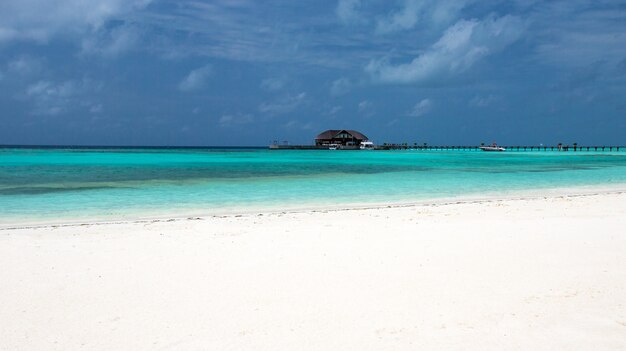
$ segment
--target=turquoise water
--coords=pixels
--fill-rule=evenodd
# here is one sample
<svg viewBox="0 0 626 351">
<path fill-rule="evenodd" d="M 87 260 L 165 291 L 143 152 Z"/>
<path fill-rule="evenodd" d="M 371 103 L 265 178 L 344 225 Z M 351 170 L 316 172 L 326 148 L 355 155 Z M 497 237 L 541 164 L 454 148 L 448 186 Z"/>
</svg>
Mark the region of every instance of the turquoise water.
<svg viewBox="0 0 626 351">
<path fill-rule="evenodd" d="M 71 219 L 76 220 L 98 218 L 113 219 L 166 214 L 181 214 L 200 212 L 207 214 L 259 208 L 289 208 L 338 205 L 353 203 L 410 202 L 428 199 L 499 194 L 529 189 L 541 189 L 590 185 L 626 185 L 626 152 L 516 152 L 490 153 L 475 151 L 361 151 L 230 149 L 28 149 L 2 148 L 0 152 L 0 223 Z"/>
</svg>

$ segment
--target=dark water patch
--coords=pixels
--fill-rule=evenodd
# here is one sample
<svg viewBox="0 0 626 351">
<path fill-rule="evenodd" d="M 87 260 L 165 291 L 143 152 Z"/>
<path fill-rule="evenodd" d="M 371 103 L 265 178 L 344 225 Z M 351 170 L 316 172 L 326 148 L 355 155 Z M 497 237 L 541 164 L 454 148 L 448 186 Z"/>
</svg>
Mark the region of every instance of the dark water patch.
<svg viewBox="0 0 626 351">
<path fill-rule="evenodd" d="M 579 166 L 581 167 L 570 167 L 564 168 L 566 167 L 548 169 L 550 168 L 540 169 L 528 169 L 523 172 L 534 173 L 546 173 L 555 172 L 570 171 L 587 170 L 591 170 L 600 169 L 603 167 L 585 167 Z"/>
<path fill-rule="evenodd" d="M 529 167 L 512 167 L 509 165 L 505 165 L 501 167 L 467 168 L 463 168 L 455 169 L 461 172 L 493 174 L 518 173 L 551 173 L 558 172 L 581 171 L 588 171 L 599 170 L 612 167 L 612 165 L 601 164 L 595 165 L 565 165 L 561 164 L 557 165 L 536 165 L 536 164 Z"/>
<path fill-rule="evenodd" d="M 258 164 L 253 167 L 248 164 L 183 165 L 169 166 L 158 165 L 142 166 L 131 165 L 127 166 L 92 166 L 80 165 L 72 166 L 62 165 L 10 166 L 0 167 L 0 184 L 26 188 L 34 183 L 58 183 L 73 184 L 87 181 L 92 182 L 164 181 L 169 182 L 200 180 L 226 180 L 249 179 L 266 177 L 295 176 L 309 176 L 340 173 L 351 174 L 375 174 L 412 171 L 417 172 L 427 172 L 435 168 L 416 165 L 392 165 L 343 164 L 321 165 L 303 163 L 299 164 L 295 163 L 290 165 L 270 164 Z"/>
<path fill-rule="evenodd" d="M 111 189 L 119 188 L 120 187 L 108 186 L 93 186 L 71 187 L 61 187 L 39 186 L 33 187 L 14 187 L 10 188 L 0 189 L 0 195 L 37 195 L 57 193 L 75 192 L 84 191 L 94 190 Z"/>
</svg>

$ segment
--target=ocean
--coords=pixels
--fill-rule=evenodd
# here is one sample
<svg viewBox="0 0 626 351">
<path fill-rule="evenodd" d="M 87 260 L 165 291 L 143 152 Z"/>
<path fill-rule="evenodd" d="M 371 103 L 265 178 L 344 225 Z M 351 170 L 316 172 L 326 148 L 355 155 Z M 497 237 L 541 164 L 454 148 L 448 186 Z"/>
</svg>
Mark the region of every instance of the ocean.
<svg viewBox="0 0 626 351">
<path fill-rule="evenodd" d="M 388 203 L 401 204 L 441 199 L 474 198 L 510 195 L 525 191 L 540 194 L 552 189 L 586 186 L 619 186 L 626 183 L 626 152 L 536 152 L 427 151 L 419 150 L 388 151 L 273 150 L 248 148 L 152 148 L 0 148 L 0 224 L 108 220 L 170 216 L 203 215 L 244 212 L 259 210 L 284 210 L 304 208 L 321 208 Z"/>
</svg>

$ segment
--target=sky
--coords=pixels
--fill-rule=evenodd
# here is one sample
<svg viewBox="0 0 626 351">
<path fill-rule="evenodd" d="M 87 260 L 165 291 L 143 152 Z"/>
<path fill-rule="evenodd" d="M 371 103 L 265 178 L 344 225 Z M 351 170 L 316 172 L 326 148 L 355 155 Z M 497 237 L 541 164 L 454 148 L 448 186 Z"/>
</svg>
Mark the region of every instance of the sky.
<svg viewBox="0 0 626 351">
<path fill-rule="evenodd" d="M 387 143 L 471 144 L 498 142 L 502 144 L 626 144 L 626 1 L 592 0 L 491 0 L 211 0 L 4 0 L 0 2 L 0 144 L 87 145 L 263 146 L 275 140 L 309 145 L 317 134 L 327 129 L 356 129 L 378 144 Z"/>
</svg>

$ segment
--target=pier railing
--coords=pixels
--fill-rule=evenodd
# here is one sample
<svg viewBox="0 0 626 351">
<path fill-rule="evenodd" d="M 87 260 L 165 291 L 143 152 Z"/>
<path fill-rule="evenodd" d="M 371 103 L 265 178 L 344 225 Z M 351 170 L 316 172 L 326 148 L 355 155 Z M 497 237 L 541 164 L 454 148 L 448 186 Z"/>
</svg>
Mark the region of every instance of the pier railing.
<svg viewBox="0 0 626 351">
<path fill-rule="evenodd" d="M 573 146 L 527 146 L 513 145 L 509 146 L 497 145 L 506 149 L 506 151 L 556 151 L 567 152 L 608 151 L 626 151 L 626 147 L 624 146 Z M 453 146 L 447 145 L 443 146 L 415 145 L 389 144 L 376 146 L 376 149 L 383 150 L 422 150 L 445 151 L 450 151 L 454 150 L 461 151 L 481 151 L 481 146 Z"/>
</svg>

